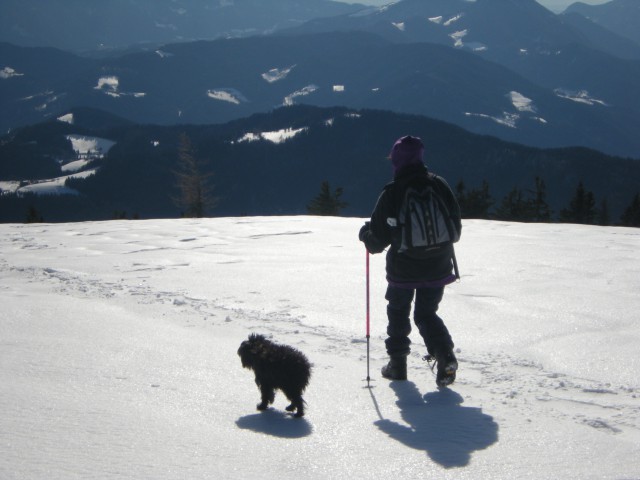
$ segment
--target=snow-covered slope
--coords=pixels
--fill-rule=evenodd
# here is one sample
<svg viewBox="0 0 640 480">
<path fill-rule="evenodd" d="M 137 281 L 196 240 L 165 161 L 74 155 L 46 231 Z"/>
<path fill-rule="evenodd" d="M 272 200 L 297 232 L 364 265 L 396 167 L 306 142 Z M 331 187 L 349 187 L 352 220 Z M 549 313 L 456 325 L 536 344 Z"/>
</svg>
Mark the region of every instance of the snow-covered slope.
<svg viewBox="0 0 640 480">
<path fill-rule="evenodd" d="M 384 257 L 371 256 L 372 295 L 371 388 L 367 388 L 365 325 L 365 251 L 356 238 L 362 218 L 249 217 L 194 220 L 121 221 L 69 224 L 0 224 L 0 299 L 4 309 L 0 325 L 0 475 L 2 479 L 141 478 L 312 478 L 592 479 L 640 477 L 640 384 L 638 377 L 640 229 L 466 221 L 457 252 L 463 281 L 448 287 L 440 312 L 453 334 L 461 365 L 457 384 L 438 392 L 415 331 L 408 382 L 386 382 L 378 373 L 385 360 Z M 259 397 L 251 372 L 242 369 L 235 350 L 251 331 L 263 333 L 303 350 L 314 364 L 306 417 L 297 420 L 284 413 L 285 399 L 279 393 L 273 409 L 261 414 L 254 410 Z"/>
</svg>

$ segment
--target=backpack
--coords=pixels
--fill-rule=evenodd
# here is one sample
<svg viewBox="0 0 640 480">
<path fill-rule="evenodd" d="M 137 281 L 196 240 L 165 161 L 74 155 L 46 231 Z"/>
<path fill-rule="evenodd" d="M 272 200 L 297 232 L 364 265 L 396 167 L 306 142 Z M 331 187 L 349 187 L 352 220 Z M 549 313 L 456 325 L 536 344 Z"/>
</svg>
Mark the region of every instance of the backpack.
<svg viewBox="0 0 640 480">
<path fill-rule="evenodd" d="M 400 185 L 398 197 L 400 200 L 396 218 L 388 218 L 389 226 L 395 227 L 397 251 L 414 258 L 427 258 L 437 254 L 444 248 L 448 248 L 460 238 L 459 233 L 452 219 L 447 203 L 440 193 L 437 187 L 435 175 L 429 173 L 428 177 L 421 177 L 419 181 L 412 181 L 403 188 Z"/>
</svg>

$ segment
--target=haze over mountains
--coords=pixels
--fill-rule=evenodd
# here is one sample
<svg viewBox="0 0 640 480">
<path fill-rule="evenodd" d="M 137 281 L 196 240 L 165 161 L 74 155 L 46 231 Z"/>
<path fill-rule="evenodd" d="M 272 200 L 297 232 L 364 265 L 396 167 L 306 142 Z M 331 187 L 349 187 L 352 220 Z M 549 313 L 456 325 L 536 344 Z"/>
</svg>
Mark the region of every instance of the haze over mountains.
<svg viewBox="0 0 640 480">
<path fill-rule="evenodd" d="M 334 14 L 276 35 L 169 44 L 143 52 L 93 59 L 46 49 L 0 45 L 0 56 L 3 60 L 0 99 L 4 106 L 0 126 L 4 130 L 50 118 L 78 105 L 99 108 L 141 123 L 220 123 L 295 102 L 321 106 L 342 105 L 358 108 L 373 108 L 420 114 L 454 123 L 472 131 L 538 147 L 585 146 L 620 156 L 640 157 L 640 141 L 635 127 L 640 121 L 640 45 L 598 25 L 579 28 L 531 0 L 510 3 L 504 0 L 403 0 L 384 7 L 343 6 L 350 12 L 335 16 L 338 8 L 331 2 L 312 2 L 307 14 Z M 257 13 L 264 11 L 250 2 L 215 2 L 219 11 L 242 13 L 253 4 Z M 272 12 L 280 12 L 293 3 L 284 0 L 270 3 Z M 185 2 L 181 18 L 194 10 Z"/>
<path fill-rule="evenodd" d="M 105 2 L 81 0 L 4 0 L 0 4 L 0 40 L 24 46 L 52 47 L 75 52 L 107 52 L 138 47 L 151 47 L 166 43 L 264 34 L 301 24 L 313 18 L 343 14 L 359 10 L 363 6 L 325 0 L 111 0 Z"/>
<path fill-rule="evenodd" d="M 207 158 L 238 151 L 264 159 L 268 148 L 224 148 L 242 135 L 309 127 L 329 120 L 336 105 L 369 119 L 320 140 L 306 132 L 269 153 L 289 159 L 297 151 L 306 169 L 316 173 L 287 205 L 281 191 L 269 201 L 257 200 L 227 214 L 255 213 L 252 208 L 268 206 L 269 211 L 303 212 L 311 190 L 336 167 L 325 142 L 354 133 L 359 141 L 336 156 L 349 174 L 333 178 L 360 193 L 353 157 L 370 158 L 386 151 L 395 137 L 414 129 L 433 136 L 427 125 L 439 132 L 437 164 L 472 186 L 489 177 L 498 196 L 516 184 L 524 189 L 538 173 L 552 171 L 568 180 L 566 184 L 546 177 L 555 209 L 560 207 L 578 180 L 593 179 L 592 189 L 618 212 L 638 189 L 633 172 L 640 155 L 640 44 L 620 24 L 620 17 L 640 19 L 629 0 L 615 0 L 591 10 L 577 4 L 558 16 L 532 0 L 403 0 L 380 7 L 322 1 L 275 0 L 267 4 L 248 0 L 131 2 L 123 0 L 83 8 L 73 0 L 50 2 L 60 8 L 33 13 L 34 3 L 7 1 L 0 8 L 12 8 L 13 28 L 0 30 L 0 39 L 16 41 L 0 43 L 0 129 L 9 132 L 1 142 L 0 181 L 28 183 L 53 178 L 64 187 L 60 167 L 73 153 L 69 135 L 102 136 L 116 145 L 106 156 L 107 163 L 117 157 L 134 163 L 141 144 L 129 141 L 134 136 L 151 143 L 166 135 L 170 148 L 146 152 L 152 159 L 160 151 L 167 162 L 176 152 L 177 132 L 188 129 L 196 136 L 233 129 L 234 133 L 212 142 L 197 141 L 200 153 Z M 33 40 L 37 31 L 49 46 L 59 39 L 38 26 L 46 12 L 52 24 L 60 15 L 71 21 L 67 32 L 76 39 L 75 53 L 54 48 L 17 45 L 19 38 Z M 463 151 L 446 145 L 457 135 L 429 119 L 522 145 L 503 143 L 487 152 L 482 137 L 467 134 Z M 108 34 L 121 17 L 122 35 L 106 48 L 77 54 Z M 160 209 L 147 208 L 145 199 L 127 208 L 153 216 L 171 211 L 169 197 Z M 86 184 L 106 186 L 104 164 Z M 387 130 L 370 121 L 370 111 L 384 112 Z M 250 183 L 246 174 L 225 196 L 230 199 Z M 277 109 L 302 104 L 321 107 L 320 113 L 307 109 Z M 351 213 L 362 214 L 365 203 L 358 196 Z M 363 124 L 379 132 L 375 141 L 361 130 Z M 87 193 L 77 173 L 72 191 Z M 111 115 L 119 117 L 116 127 L 103 120 Z M 228 171 L 214 162 L 210 168 L 219 173 Z M 140 197 L 158 189 L 147 184 Z M 386 178 L 386 171 L 374 175 L 380 182 Z M 81 110 L 94 112 L 79 121 Z M 142 15 L 138 29 L 130 24 Z M 87 22 L 95 27 L 85 36 Z M 613 156 L 637 159 L 630 163 Z M 53 126 L 64 122 L 64 132 Z M 495 175 L 497 164 L 506 169 Z M 106 203 L 102 215 L 114 206 Z M 572 148 L 587 147 L 601 153 Z"/>
<path fill-rule="evenodd" d="M 581 15 L 589 20 L 610 30 L 618 33 L 640 44 L 640 29 L 637 22 L 640 11 L 640 3 L 635 0 L 617 0 L 613 2 L 608 2 L 597 5 L 590 5 L 583 2 L 576 2 L 567 8 L 566 13 L 576 13 Z"/>
</svg>

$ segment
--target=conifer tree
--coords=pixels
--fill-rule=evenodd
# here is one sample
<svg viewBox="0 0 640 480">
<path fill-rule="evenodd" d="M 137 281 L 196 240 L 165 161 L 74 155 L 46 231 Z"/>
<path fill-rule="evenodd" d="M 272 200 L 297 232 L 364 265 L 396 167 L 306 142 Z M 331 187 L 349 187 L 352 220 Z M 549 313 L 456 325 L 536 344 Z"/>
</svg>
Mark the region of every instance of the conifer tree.
<svg viewBox="0 0 640 480">
<path fill-rule="evenodd" d="M 574 195 L 567 208 L 563 209 L 560 213 L 560 220 L 564 222 L 584 224 L 595 224 L 596 212 L 594 193 L 586 190 L 582 182 L 579 182 Z"/>
<path fill-rule="evenodd" d="M 535 222 L 549 222 L 551 218 L 551 210 L 546 201 L 546 183 L 539 177 L 535 177 L 535 187 L 534 198 L 532 202 L 532 212 L 533 217 L 531 220 Z"/>
<path fill-rule="evenodd" d="M 530 221 L 532 217 L 532 205 L 530 201 L 526 199 L 522 191 L 515 186 L 503 199 L 500 205 L 496 210 L 495 215 L 496 219 L 506 221 Z"/>
<path fill-rule="evenodd" d="M 27 216 L 25 222 L 26 223 L 43 223 L 44 221 L 43 217 L 33 205 L 30 205 L 28 209 Z"/>
<path fill-rule="evenodd" d="M 329 182 L 325 180 L 321 185 L 321 191 L 307 206 L 307 210 L 310 215 L 329 216 L 338 216 L 341 210 L 345 208 L 348 204 L 340 200 L 344 190 L 340 187 L 336 188 L 334 192 L 332 192 Z"/>
<path fill-rule="evenodd" d="M 457 200 L 460 206 L 462 218 L 485 219 L 489 219 L 489 210 L 494 202 L 489 191 L 489 186 L 486 180 L 483 180 L 482 186 L 478 189 L 474 189 L 467 192 L 462 180 L 456 185 L 456 194 Z"/>
<path fill-rule="evenodd" d="M 636 227 L 640 227 L 640 193 L 636 193 L 632 201 L 628 207 L 624 211 L 621 217 L 621 222 L 623 226 Z"/>
</svg>

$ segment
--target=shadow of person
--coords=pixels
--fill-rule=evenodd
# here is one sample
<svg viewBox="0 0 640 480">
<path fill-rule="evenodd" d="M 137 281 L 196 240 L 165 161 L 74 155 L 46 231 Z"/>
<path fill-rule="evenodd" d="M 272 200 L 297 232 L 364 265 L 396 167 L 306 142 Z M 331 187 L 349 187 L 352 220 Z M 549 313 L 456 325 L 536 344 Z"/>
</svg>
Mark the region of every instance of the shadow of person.
<svg viewBox="0 0 640 480">
<path fill-rule="evenodd" d="M 469 464 L 473 452 L 484 449 L 498 441 L 498 425 L 491 416 L 484 414 L 480 408 L 462 406 L 463 400 L 462 396 L 450 389 L 444 388 L 422 396 L 413 382 L 402 382 L 394 381 L 389 384 L 397 396 L 397 402 L 404 425 L 384 418 L 374 422 L 377 427 L 392 438 L 412 448 L 425 451 L 432 460 L 446 468 L 464 467 Z"/>
<path fill-rule="evenodd" d="M 274 409 L 269 409 L 262 412 L 242 417 L 236 421 L 236 425 L 242 429 L 246 429 L 273 436 L 285 438 L 300 438 L 312 434 L 312 426 L 305 418 L 295 418 L 291 415 Z"/>
</svg>

